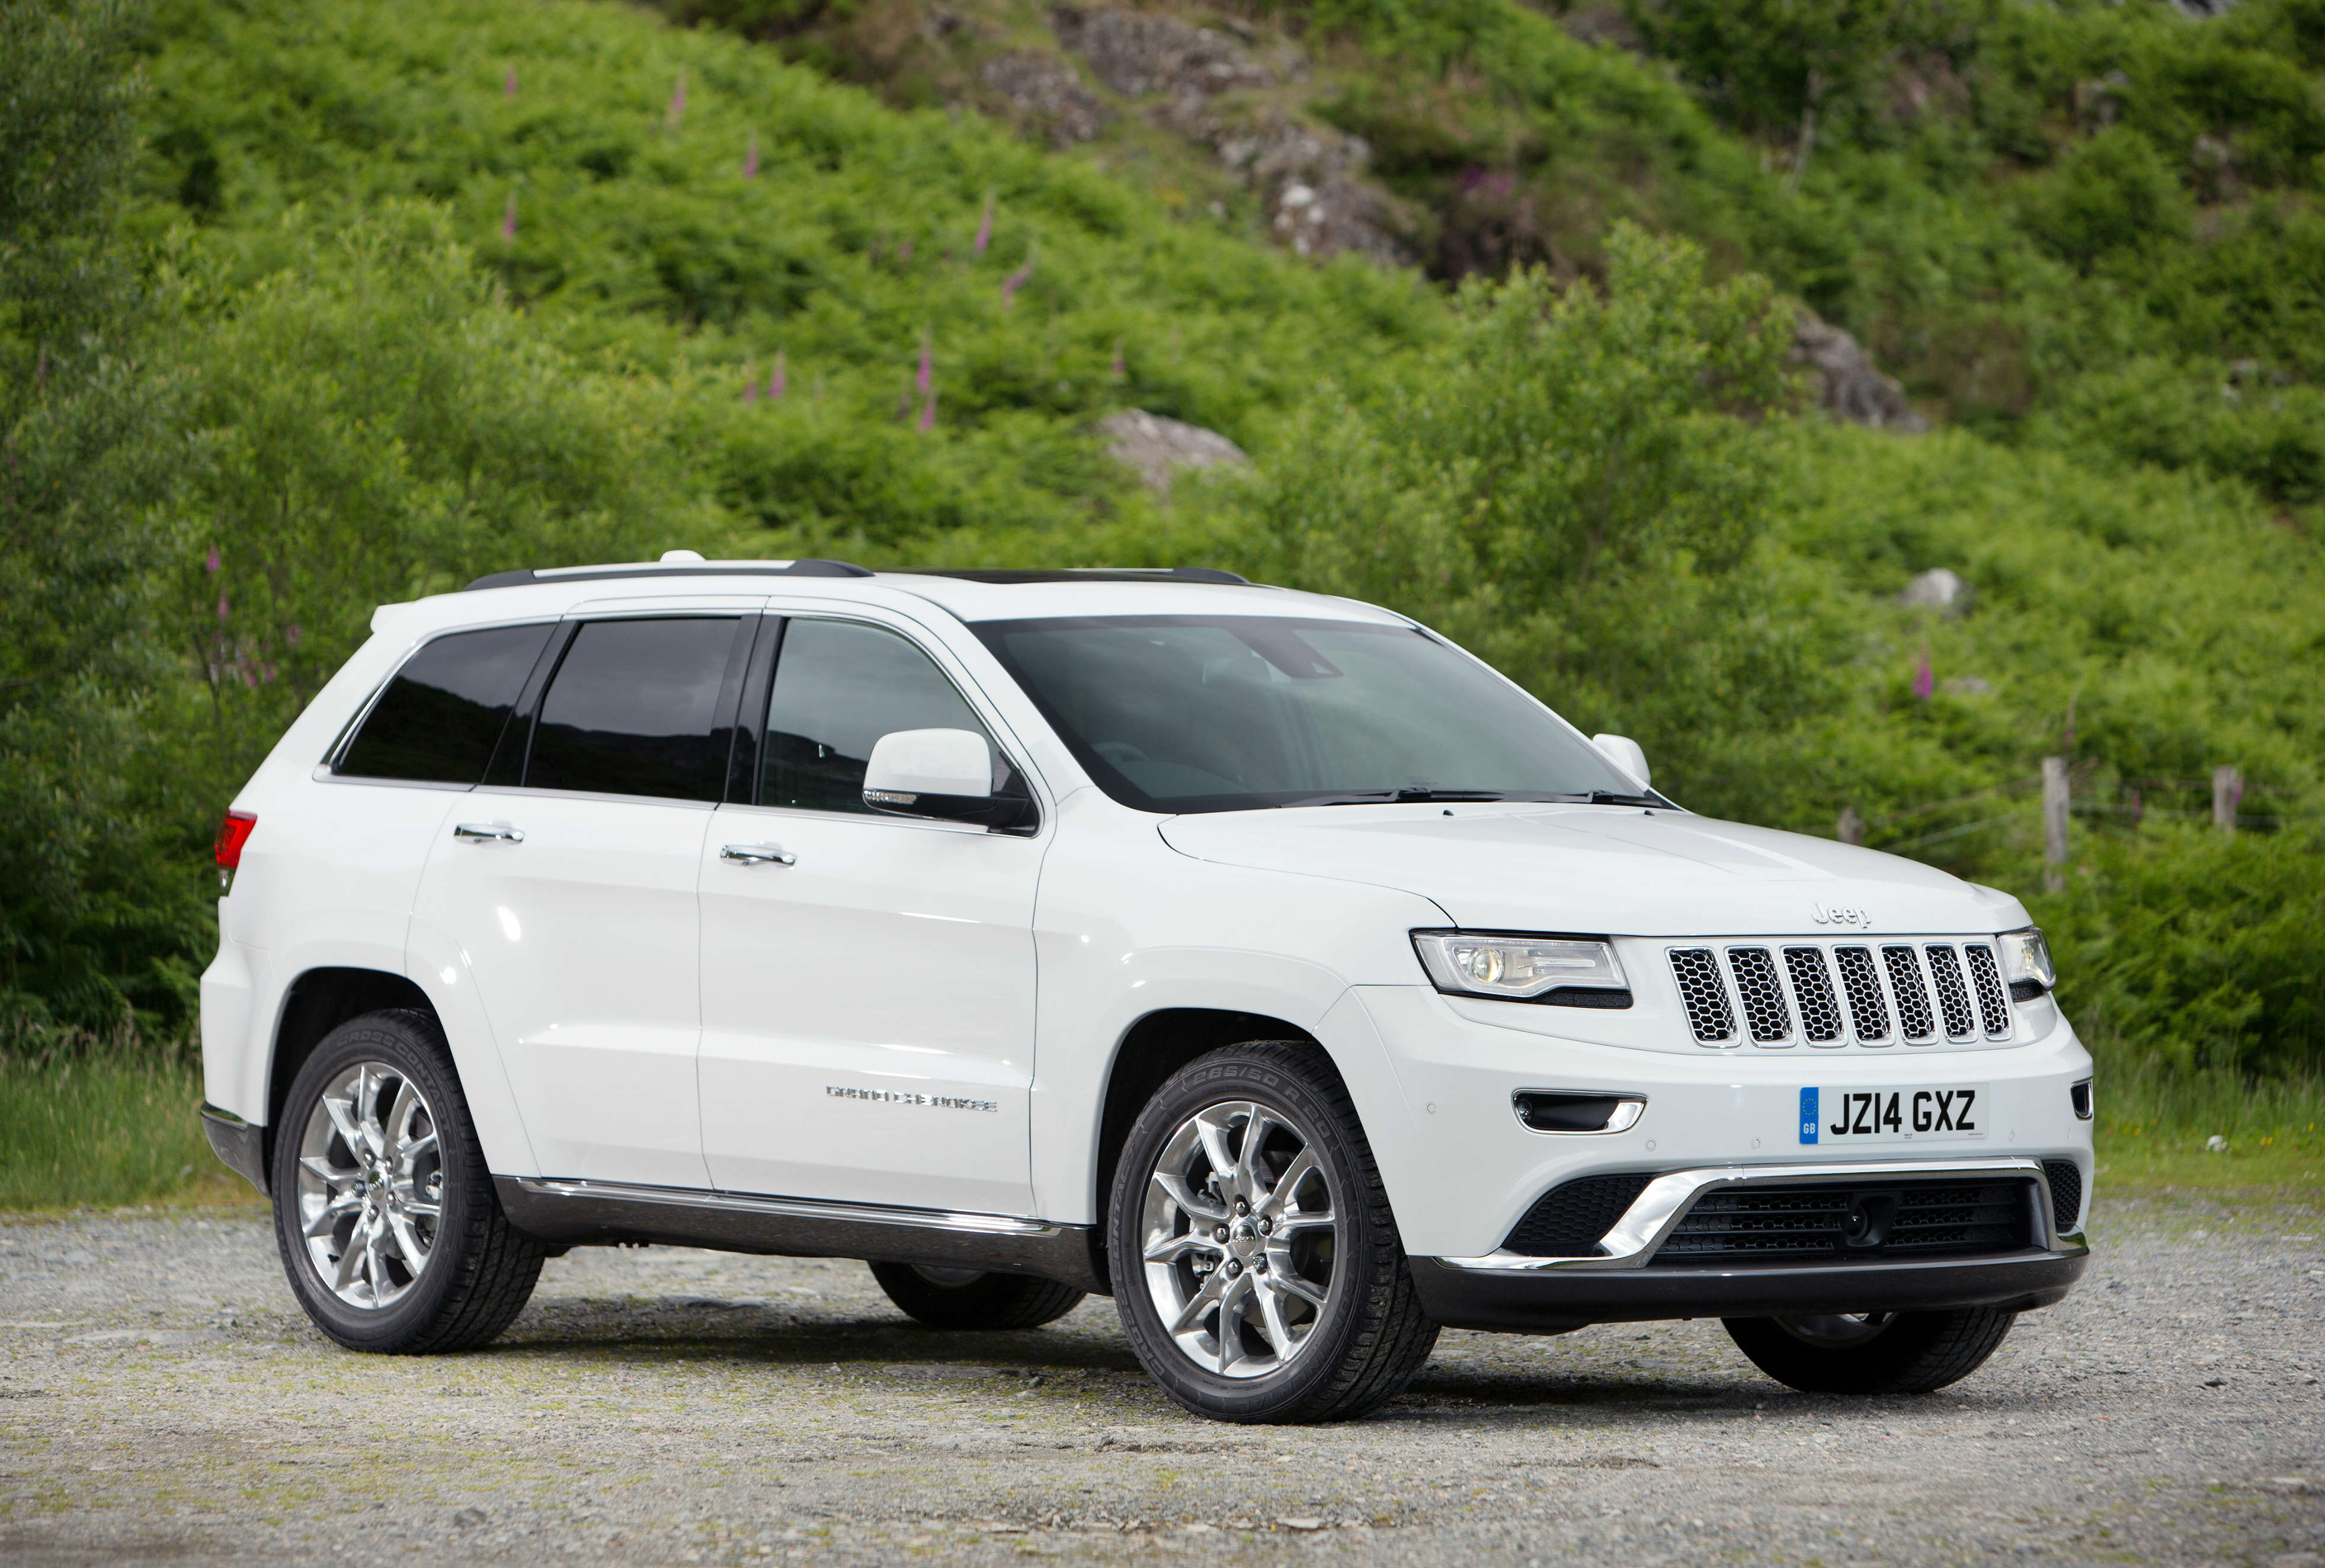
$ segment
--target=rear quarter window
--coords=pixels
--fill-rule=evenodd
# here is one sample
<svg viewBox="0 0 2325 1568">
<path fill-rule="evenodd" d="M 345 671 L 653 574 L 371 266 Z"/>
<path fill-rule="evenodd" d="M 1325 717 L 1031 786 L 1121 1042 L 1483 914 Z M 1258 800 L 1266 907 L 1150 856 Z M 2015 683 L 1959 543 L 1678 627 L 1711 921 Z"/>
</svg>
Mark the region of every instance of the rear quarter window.
<svg viewBox="0 0 2325 1568">
<path fill-rule="evenodd" d="M 333 771 L 344 777 L 470 785 L 480 782 L 520 693 L 554 629 L 550 623 L 451 633 L 431 641 L 407 660 L 344 750 Z"/>
</svg>

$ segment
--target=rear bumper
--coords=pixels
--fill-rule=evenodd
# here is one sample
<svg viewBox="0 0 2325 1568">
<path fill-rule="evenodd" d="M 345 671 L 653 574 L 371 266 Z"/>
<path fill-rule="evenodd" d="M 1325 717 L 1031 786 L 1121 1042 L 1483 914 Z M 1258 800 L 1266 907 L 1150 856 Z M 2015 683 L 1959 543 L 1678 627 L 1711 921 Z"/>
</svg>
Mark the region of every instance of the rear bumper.
<svg viewBox="0 0 2325 1568">
<path fill-rule="evenodd" d="M 268 1191 L 265 1169 L 264 1129 L 216 1105 L 205 1102 L 200 1111 L 204 1131 L 214 1152 L 225 1165 L 247 1179 L 264 1195 Z"/>
<path fill-rule="evenodd" d="M 2030 1311 L 2062 1299 L 2087 1267 L 2088 1252 L 2077 1242 L 2073 1250 L 2041 1250 L 1978 1259 L 1873 1265 L 1744 1268 L 1676 1267 L 1598 1271 L 1485 1268 L 1477 1260 L 1416 1259 L 1411 1263 L 1415 1282 L 1429 1314 L 1446 1327 L 1554 1334 L 1592 1324 L 1695 1317 L 1783 1315 L 1880 1311 L 1921 1311 L 1983 1306 Z"/>
</svg>

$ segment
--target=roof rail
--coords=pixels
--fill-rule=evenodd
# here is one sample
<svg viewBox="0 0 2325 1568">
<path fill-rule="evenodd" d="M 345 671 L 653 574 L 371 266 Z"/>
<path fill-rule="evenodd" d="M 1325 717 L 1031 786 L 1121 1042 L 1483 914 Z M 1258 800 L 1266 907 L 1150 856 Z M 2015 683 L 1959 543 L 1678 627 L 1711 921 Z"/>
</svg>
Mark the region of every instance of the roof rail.
<svg viewBox="0 0 2325 1568">
<path fill-rule="evenodd" d="M 704 561 L 699 558 L 693 560 L 548 568 L 524 568 L 486 575 L 466 585 L 462 592 L 560 582 L 664 576 L 782 576 L 816 577 L 867 577 L 875 575 L 868 569 L 848 562 L 829 559 Z"/>
<path fill-rule="evenodd" d="M 1250 586 L 1248 578 L 1219 568 L 1175 567 L 1172 567 L 1012 568 L 911 569 L 911 574 L 996 585 L 1102 581 L 1128 582 L 1172 581 Z"/>
</svg>

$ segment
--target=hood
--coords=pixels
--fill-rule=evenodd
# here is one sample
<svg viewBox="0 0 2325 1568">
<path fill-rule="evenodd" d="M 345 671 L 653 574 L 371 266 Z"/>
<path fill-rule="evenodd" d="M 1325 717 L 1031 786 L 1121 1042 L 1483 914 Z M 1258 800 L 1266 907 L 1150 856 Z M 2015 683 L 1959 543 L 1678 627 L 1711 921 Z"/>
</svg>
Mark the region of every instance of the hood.
<svg viewBox="0 0 2325 1568">
<path fill-rule="evenodd" d="M 1908 860 L 1827 840 L 1669 811 L 1607 807 L 1504 803 L 1446 807 L 1416 803 L 1208 814 L 1170 817 L 1160 827 L 1164 841 L 1182 854 L 1232 865 L 1371 883 L 1433 899 L 1460 927 L 1655 936 L 1975 933 L 2003 930 L 2029 922 L 2017 899 Z"/>
</svg>

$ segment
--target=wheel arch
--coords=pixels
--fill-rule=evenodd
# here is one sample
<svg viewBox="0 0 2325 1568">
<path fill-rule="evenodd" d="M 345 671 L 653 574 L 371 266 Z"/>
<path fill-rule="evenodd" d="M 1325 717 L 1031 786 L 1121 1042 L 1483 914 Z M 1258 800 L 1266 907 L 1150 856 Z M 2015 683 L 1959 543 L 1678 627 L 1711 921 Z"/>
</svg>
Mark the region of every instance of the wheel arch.
<svg viewBox="0 0 2325 1568">
<path fill-rule="evenodd" d="M 271 1129 L 278 1127 L 291 1084 L 317 1046 L 341 1024 L 367 1013 L 394 1009 L 411 1009 L 436 1018 L 436 1009 L 422 989 L 404 975 L 373 968 L 320 965 L 302 972 L 286 988 L 270 1048 L 265 1123 Z"/>
</svg>

